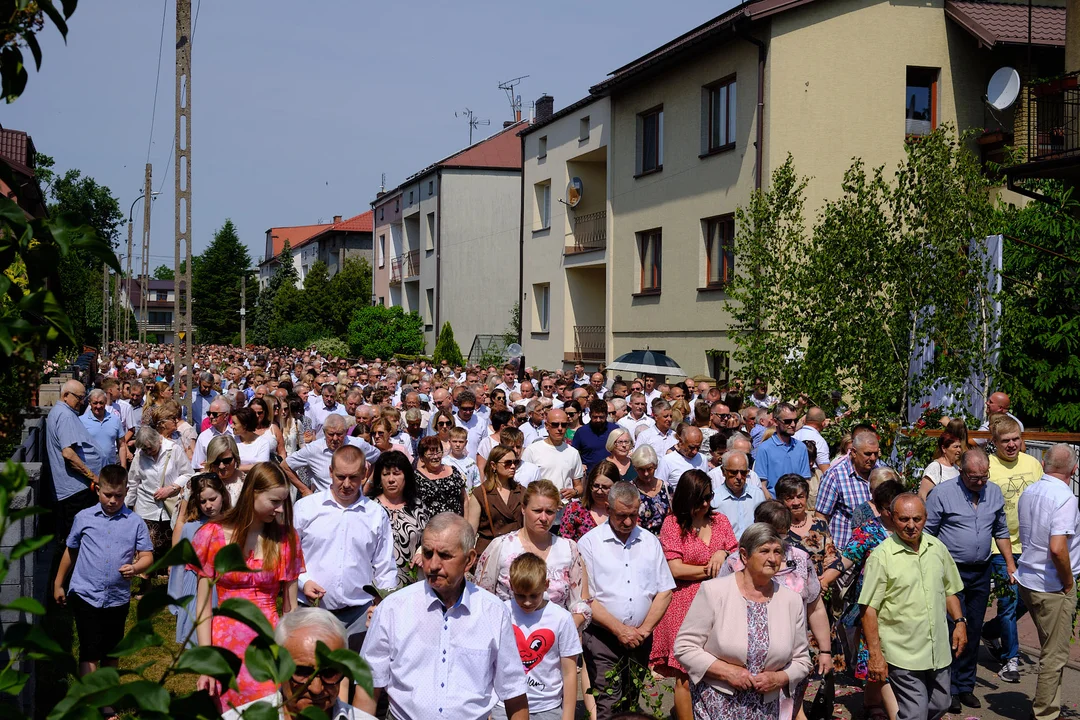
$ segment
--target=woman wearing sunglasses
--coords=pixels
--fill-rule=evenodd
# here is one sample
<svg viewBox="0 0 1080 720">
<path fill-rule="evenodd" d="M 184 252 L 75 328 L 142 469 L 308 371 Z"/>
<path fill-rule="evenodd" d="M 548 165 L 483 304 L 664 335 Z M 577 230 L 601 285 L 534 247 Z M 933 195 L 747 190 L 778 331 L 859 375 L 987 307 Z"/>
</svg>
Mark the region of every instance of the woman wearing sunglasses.
<svg viewBox="0 0 1080 720">
<path fill-rule="evenodd" d="M 233 437 L 227 434 L 222 434 L 210 440 L 207 449 L 207 459 L 204 465 L 205 471 L 216 474 L 222 482 L 230 500 L 230 507 L 235 505 L 239 498 L 245 477 L 244 473 L 239 470 L 239 449 Z"/>
<path fill-rule="evenodd" d="M 484 471 L 484 480 L 481 486 L 474 488 L 468 498 L 466 510 L 466 517 L 478 535 L 476 546 L 478 554 L 482 554 L 494 538 L 519 530 L 522 526 L 524 489 L 514 480 L 519 461 L 514 448 L 498 445 L 490 451 Z"/>
<path fill-rule="evenodd" d="M 442 447 L 442 452 L 444 457 L 451 453 L 451 445 L 450 430 L 456 425 L 453 416 L 448 412 L 444 410 L 439 410 L 435 415 L 432 422 L 435 431 L 435 435 L 439 440 Z"/>
</svg>

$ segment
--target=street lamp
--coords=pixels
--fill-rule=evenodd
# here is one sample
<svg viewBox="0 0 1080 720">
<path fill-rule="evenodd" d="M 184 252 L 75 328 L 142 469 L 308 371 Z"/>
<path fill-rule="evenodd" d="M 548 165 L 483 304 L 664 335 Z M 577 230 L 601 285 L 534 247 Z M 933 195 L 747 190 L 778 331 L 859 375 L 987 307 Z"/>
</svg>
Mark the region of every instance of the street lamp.
<svg viewBox="0 0 1080 720">
<path fill-rule="evenodd" d="M 134 200 L 129 209 L 128 226 L 126 277 L 129 282 L 131 278 L 131 267 L 133 248 L 133 210 L 135 205 L 146 196 L 144 191 Z M 124 321 L 124 327 L 123 340 L 126 344 L 129 339 L 129 316 L 125 312 Z M 130 284 L 127 285 L 127 294 L 129 309 L 131 305 L 130 288 Z M 154 198 L 161 192 L 151 192 L 151 197 Z"/>
</svg>

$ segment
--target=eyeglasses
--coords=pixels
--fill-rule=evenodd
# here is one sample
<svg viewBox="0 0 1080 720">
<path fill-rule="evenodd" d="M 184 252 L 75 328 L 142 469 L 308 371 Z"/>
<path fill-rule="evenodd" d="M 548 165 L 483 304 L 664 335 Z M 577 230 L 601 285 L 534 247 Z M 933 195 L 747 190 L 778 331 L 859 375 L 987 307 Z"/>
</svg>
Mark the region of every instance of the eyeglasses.
<svg viewBox="0 0 1080 720">
<path fill-rule="evenodd" d="M 562 422 L 555 422 L 549 421 L 547 424 L 549 428 L 565 428 L 568 423 Z"/>
<path fill-rule="evenodd" d="M 593 492 L 604 492 L 604 493 L 608 492 L 612 489 L 613 485 L 604 485 L 594 484 L 592 488 Z"/>
<path fill-rule="evenodd" d="M 778 424 L 787 425 L 792 425 L 797 422 L 797 418 L 792 418 L 788 419 L 778 419 L 777 422 Z"/>
<path fill-rule="evenodd" d="M 739 476 L 748 476 L 749 470 L 741 469 L 729 469 L 725 468 L 723 473 Z"/>
<path fill-rule="evenodd" d="M 324 684 L 336 684 L 340 682 L 344 676 L 343 672 L 335 668 L 324 668 L 317 671 L 314 667 L 310 666 L 298 665 L 295 670 L 292 676 L 292 680 L 296 683 L 301 684 L 307 682 L 316 673 Z"/>
<path fill-rule="evenodd" d="M 443 421 L 445 422 L 439 422 L 435 425 L 438 427 L 451 427 L 452 423 Z"/>
<path fill-rule="evenodd" d="M 475 406 L 459 406 L 459 412 L 466 413 L 471 413 L 475 411 Z"/>
<path fill-rule="evenodd" d="M 215 460 L 208 463 L 212 466 L 228 465 L 235 462 L 235 457 L 231 456 L 226 457 L 219 457 Z"/>
<path fill-rule="evenodd" d="M 212 419 L 220 417 L 229 413 L 222 411 L 207 411 L 207 416 Z"/>
<path fill-rule="evenodd" d="M 520 460 L 506 460 L 499 463 L 502 466 L 507 468 L 520 466 Z"/>
</svg>

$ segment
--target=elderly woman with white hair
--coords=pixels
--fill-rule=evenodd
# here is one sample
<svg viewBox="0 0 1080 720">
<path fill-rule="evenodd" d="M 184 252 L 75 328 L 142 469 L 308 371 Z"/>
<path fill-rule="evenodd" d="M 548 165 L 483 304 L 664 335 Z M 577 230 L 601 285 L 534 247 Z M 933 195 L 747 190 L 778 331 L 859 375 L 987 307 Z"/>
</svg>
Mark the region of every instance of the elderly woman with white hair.
<svg viewBox="0 0 1080 720">
<path fill-rule="evenodd" d="M 639 510 L 640 526 L 655 535 L 659 535 L 665 519 L 671 511 L 671 495 L 666 483 L 656 475 L 658 460 L 655 449 L 650 445 L 642 444 L 630 455 L 635 472 L 633 482 L 639 491 L 641 503 Z"/>
<path fill-rule="evenodd" d="M 606 459 L 615 464 L 618 470 L 622 481 L 633 482 L 637 474 L 632 462 L 631 455 L 634 444 L 629 432 L 624 428 L 618 427 L 611 431 L 604 445 L 609 454 Z"/>
<path fill-rule="evenodd" d="M 160 559 L 171 546 L 171 529 L 172 511 L 167 501 L 180 495 L 188 478 L 186 458 L 178 445 L 166 437 L 156 428 L 150 425 L 143 425 L 135 435 L 136 451 L 128 473 L 128 490 L 125 503 L 146 522 L 153 546 L 155 559 Z"/>
</svg>

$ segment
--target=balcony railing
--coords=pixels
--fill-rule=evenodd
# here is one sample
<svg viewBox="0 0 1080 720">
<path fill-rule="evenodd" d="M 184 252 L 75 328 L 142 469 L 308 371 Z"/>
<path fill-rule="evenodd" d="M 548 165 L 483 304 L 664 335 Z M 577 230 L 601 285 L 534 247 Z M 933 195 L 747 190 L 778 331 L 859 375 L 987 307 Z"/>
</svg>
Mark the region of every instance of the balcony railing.
<svg viewBox="0 0 1080 720">
<path fill-rule="evenodd" d="M 606 343 L 605 338 L 606 330 L 605 326 L 587 325 L 576 325 L 574 329 L 574 354 L 573 361 L 592 362 L 599 363 L 605 360 Z"/>
<path fill-rule="evenodd" d="M 1078 84 L 1080 73 L 1076 72 L 1030 86 L 1027 102 L 1027 154 L 1026 161 L 1031 162 L 1060 159 L 1070 157 L 1080 157 L 1080 88 Z"/>
<path fill-rule="evenodd" d="M 402 254 L 392 259 L 389 285 L 394 286 L 400 285 L 403 279 L 410 279 L 420 275 L 420 257 L 418 249 Z"/>
<path fill-rule="evenodd" d="M 389 285 L 394 286 L 399 286 L 402 280 L 401 267 L 401 256 L 398 256 L 391 259 L 391 268 L 389 281 Z"/>
<path fill-rule="evenodd" d="M 574 219 L 573 238 L 573 243 L 566 246 L 564 254 L 572 254 L 602 250 L 606 247 L 606 211 L 591 213 L 578 216 Z"/>
</svg>

